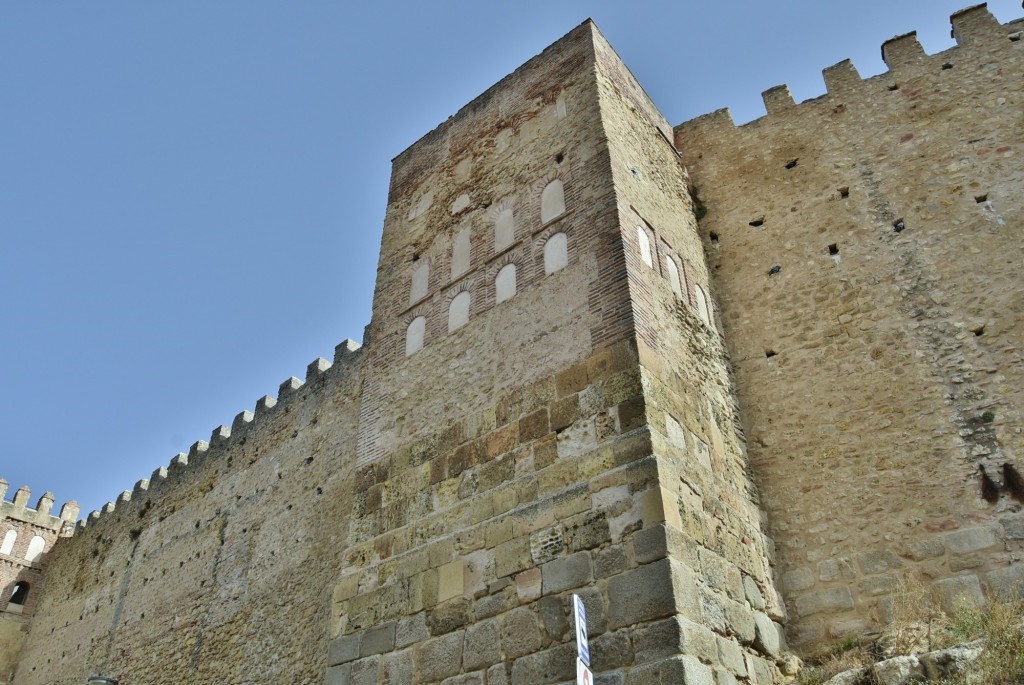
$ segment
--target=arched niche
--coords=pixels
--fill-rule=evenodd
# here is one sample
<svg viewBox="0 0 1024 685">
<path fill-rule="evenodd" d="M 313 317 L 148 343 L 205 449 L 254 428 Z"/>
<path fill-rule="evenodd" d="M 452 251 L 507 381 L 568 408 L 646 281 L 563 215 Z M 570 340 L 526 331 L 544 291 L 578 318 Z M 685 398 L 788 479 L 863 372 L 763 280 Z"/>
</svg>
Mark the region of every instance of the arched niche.
<svg viewBox="0 0 1024 685">
<path fill-rule="evenodd" d="M 32 537 L 27 550 L 25 558 L 29 563 L 34 563 L 41 558 L 45 545 L 45 539 L 37 535 Z"/>
<path fill-rule="evenodd" d="M 453 241 L 452 254 L 452 261 L 451 276 L 453 279 L 469 270 L 470 266 L 471 245 L 470 240 L 470 228 L 465 228 L 457 233 Z"/>
<path fill-rule="evenodd" d="M 652 269 L 654 266 L 651 249 L 650 239 L 645 228 L 639 225 L 636 228 L 637 232 L 639 249 L 640 249 L 641 257 L 646 265 Z"/>
<path fill-rule="evenodd" d="M 410 304 L 414 303 L 426 296 L 428 290 L 429 276 L 429 258 L 420 258 L 413 264 Z"/>
<path fill-rule="evenodd" d="M 545 242 L 544 249 L 544 260 L 545 274 L 549 275 L 554 273 L 567 266 L 568 262 L 567 237 L 565 233 L 560 232 L 553 235 Z"/>
<path fill-rule="evenodd" d="M 499 252 L 512 244 L 515 238 L 514 231 L 514 216 L 512 208 L 504 208 L 498 212 L 495 218 L 494 250 Z"/>
<path fill-rule="evenodd" d="M 12 555 L 14 545 L 17 539 L 17 532 L 12 529 L 7 531 L 0 546 L 0 554 Z"/>
<path fill-rule="evenodd" d="M 564 214 L 565 210 L 564 186 L 562 180 L 556 179 L 548 184 L 543 190 L 541 196 L 541 222 L 546 223 Z"/>
<path fill-rule="evenodd" d="M 453 299 L 449 307 L 448 327 L 448 331 L 451 332 L 468 323 L 471 297 L 468 291 L 459 292 Z"/>
<path fill-rule="evenodd" d="M 675 262 L 670 256 L 665 254 L 665 261 L 666 271 L 671 288 L 677 299 L 683 299 L 682 285 L 678 268 Z"/>
<path fill-rule="evenodd" d="M 406 339 L 406 356 L 409 356 L 422 349 L 424 343 L 426 319 L 422 315 L 413 319 L 407 328 Z"/>
<path fill-rule="evenodd" d="M 516 265 L 511 263 L 504 266 L 498 273 L 495 280 L 496 303 L 500 303 L 511 298 L 515 295 L 517 288 L 517 282 Z"/>
<path fill-rule="evenodd" d="M 699 284 L 695 284 L 696 305 L 700 318 L 709 326 L 711 326 L 710 306 L 705 292 Z"/>
</svg>

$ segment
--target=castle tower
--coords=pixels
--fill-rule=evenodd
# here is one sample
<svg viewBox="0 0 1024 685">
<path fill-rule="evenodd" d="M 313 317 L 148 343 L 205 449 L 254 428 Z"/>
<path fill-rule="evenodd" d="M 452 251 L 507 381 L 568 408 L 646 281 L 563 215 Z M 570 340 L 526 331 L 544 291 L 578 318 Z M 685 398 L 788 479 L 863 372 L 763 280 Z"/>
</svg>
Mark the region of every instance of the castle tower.
<svg viewBox="0 0 1024 685">
<path fill-rule="evenodd" d="M 43 558 L 60 536 L 71 534 L 79 510 L 76 502 L 69 502 L 63 506 L 58 517 L 50 514 L 54 501 L 53 494 L 48 492 L 40 497 L 34 509 L 28 506 L 31 493 L 27 487 L 20 487 L 9 502 L 4 499 L 9 486 L 5 479 L 0 478 L 0 683 L 9 683 L 41 589 Z"/>
<path fill-rule="evenodd" d="M 777 598 L 735 411 L 720 333 L 709 298 L 708 278 L 685 175 L 672 142 L 672 129 L 589 20 L 493 87 L 395 159 L 364 369 L 349 560 L 334 589 L 328 681 L 436 682 L 455 677 L 490 683 L 556 682 L 575 677 L 569 596 L 581 594 L 589 617 L 594 672 L 628 674 L 628 682 L 701 682 L 749 675 L 773 683 L 780 657 L 782 608 Z"/>
</svg>

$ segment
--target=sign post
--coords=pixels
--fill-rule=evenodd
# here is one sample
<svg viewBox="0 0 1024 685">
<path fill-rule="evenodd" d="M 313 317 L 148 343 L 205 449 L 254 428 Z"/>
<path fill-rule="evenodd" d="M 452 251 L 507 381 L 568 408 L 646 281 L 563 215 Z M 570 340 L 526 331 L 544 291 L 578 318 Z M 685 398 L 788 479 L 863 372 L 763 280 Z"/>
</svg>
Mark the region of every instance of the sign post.
<svg viewBox="0 0 1024 685">
<path fill-rule="evenodd" d="M 593 685 L 593 675 L 590 669 L 590 659 L 586 620 L 585 607 L 579 595 L 573 594 L 572 596 L 575 621 L 577 652 L 577 676 L 576 681 L 577 685 Z"/>
</svg>

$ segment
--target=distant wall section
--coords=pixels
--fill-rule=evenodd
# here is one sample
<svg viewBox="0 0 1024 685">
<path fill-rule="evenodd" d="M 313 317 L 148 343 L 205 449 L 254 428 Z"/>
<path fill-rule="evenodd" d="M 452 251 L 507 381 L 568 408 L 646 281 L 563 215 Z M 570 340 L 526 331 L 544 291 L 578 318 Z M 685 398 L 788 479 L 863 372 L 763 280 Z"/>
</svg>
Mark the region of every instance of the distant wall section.
<svg viewBox="0 0 1024 685">
<path fill-rule="evenodd" d="M 1024 225 L 1024 108 L 1020 87 L 1024 74 L 1023 21 L 1001 26 L 983 6 L 953 15 L 956 48 L 928 57 L 912 33 L 882 46 L 889 72 L 863 81 L 848 61 L 825 70 L 827 95 L 796 105 L 784 86 L 764 93 L 768 116 L 736 128 L 725 110 L 676 127 L 676 138 L 697 191 L 700 226 L 736 374 L 750 454 L 775 539 L 794 641 L 805 644 L 859 633 L 888 619 L 888 595 L 906 571 L 934 583 L 948 608 L 958 601 L 982 602 L 985 593 L 1004 593 L 1024 578 L 1021 559 L 1024 531 L 1019 506 L 1005 489 L 991 503 L 982 498 L 981 467 L 1001 487 L 1003 463 L 1024 471 L 1024 365 L 1019 344 L 1024 337 L 1021 230 Z"/>
</svg>

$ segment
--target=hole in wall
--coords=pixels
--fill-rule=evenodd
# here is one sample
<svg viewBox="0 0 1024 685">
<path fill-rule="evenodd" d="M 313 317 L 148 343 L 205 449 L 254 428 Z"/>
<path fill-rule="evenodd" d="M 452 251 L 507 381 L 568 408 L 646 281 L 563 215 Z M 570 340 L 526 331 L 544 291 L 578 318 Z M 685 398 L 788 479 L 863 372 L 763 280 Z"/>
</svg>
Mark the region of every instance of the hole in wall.
<svg viewBox="0 0 1024 685">
<path fill-rule="evenodd" d="M 985 324 L 980 324 L 969 329 L 974 335 L 979 337 L 983 335 L 985 330 Z"/>
<path fill-rule="evenodd" d="M 772 358 L 776 356 L 777 356 L 777 352 L 772 349 L 768 349 L 770 350 L 766 350 L 765 354 L 766 358 Z"/>
<path fill-rule="evenodd" d="M 888 85 L 888 90 L 891 91 L 898 91 L 899 89 L 899 85 L 894 83 L 889 86 Z"/>
<path fill-rule="evenodd" d="M 841 187 L 837 189 L 841 199 L 847 199 L 849 196 L 849 187 Z"/>
<path fill-rule="evenodd" d="M 948 70 L 953 69 L 954 65 L 950 62 L 947 62 L 942 65 L 942 70 Z"/>
<path fill-rule="evenodd" d="M 791 169 L 795 168 L 798 164 L 798 158 L 794 158 L 785 164 L 785 168 L 787 169 Z"/>
<path fill-rule="evenodd" d="M 412 257 L 412 261 L 415 262 L 417 262 L 420 258 L 420 254 L 416 253 L 414 253 Z"/>
<path fill-rule="evenodd" d="M 828 254 L 831 256 L 835 256 L 839 254 L 839 249 L 837 244 L 829 244 L 828 247 Z"/>
<path fill-rule="evenodd" d="M 775 265 L 768 271 L 768 275 L 771 276 L 778 274 L 781 270 L 781 265 Z"/>
<path fill-rule="evenodd" d="M 717 233 L 712 231 L 709 235 L 709 239 L 713 246 L 717 247 L 719 244 L 719 237 Z"/>
<path fill-rule="evenodd" d="M 986 194 L 976 195 L 974 198 L 976 202 L 980 204 L 988 201 L 988 197 L 987 192 Z"/>
<path fill-rule="evenodd" d="M 564 153 L 559 152 L 555 157 L 555 160 L 556 164 L 561 164 L 564 160 Z"/>
<path fill-rule="evenodd" d="M 1008 39 L 1012 42 L 1016 42 L 1020 41 L 1023 32 L 1014 32 L 1016 33 L 1009 34 Z"/>
<path fill-rule="evenodd" d="M 905 225 L 904 220 L 901 218 L 893 222 L 892 224 L 894 232 L 899 233 L 905 229 Z"/>
<path fill-rule="evenodd" d="M 750 227 L 759 227 L 763 226 L 765 220 L 763 216 L 755 219 L 749 222 Z"/>
</svg>

